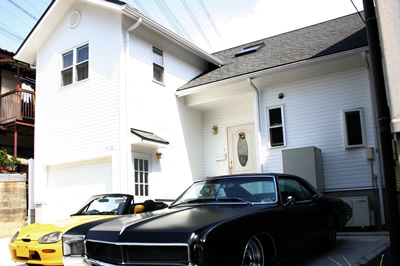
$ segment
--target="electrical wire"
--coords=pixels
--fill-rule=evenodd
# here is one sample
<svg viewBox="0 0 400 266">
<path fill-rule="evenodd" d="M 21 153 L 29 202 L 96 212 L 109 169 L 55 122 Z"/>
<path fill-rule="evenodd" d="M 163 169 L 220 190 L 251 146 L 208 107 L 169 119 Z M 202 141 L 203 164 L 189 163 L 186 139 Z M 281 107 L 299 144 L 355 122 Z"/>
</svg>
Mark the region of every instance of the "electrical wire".
<svg viewBox="0 0 400 266">
<path fill-rule="evenodd" d="M 209 46 L 210 47 L 212 47 L 211 43 L 208 38 L 206 34 L 203 30 L 203 29 L 189 7 L 185 0 L 181 0 L 182 3 L 192 19 L 202 36 Z"/>
<path fill-rule="evenodd" d="M 221 36 L 217 27 L 213 20 L 204 3 L 203 0 L 199 0 L 201 6 L 203 10 L 211 24 L 218 37 L 221 39 Z"/>
<path fill-rule="evenodd" d="M 354 0 L 350 0 L 352 4 L 356 10 L 358 14 L 365 25 L 365 21 L 361 14 L 361 13 L 356 6 L 353 1 Z"/>
<path fill-rule="evenodd" d="M 36 21 L 39 19 L 37 18 L 33 15 L 27 11 L 19 5 L 12 0 L 7 0 L 11 3 L 26 14 L 30 17 Z"/>
<path fill-rule="evenodd" d="M 179 21 L 176 17 L 171 11 L 164 1 L 165 0 L 155 0 L 156 3 L 159 8 L 167 19 L 178 34 L 188 39 L 192 42 L 191 38 L 190 36 L 182 26 Z"/>
</svg>

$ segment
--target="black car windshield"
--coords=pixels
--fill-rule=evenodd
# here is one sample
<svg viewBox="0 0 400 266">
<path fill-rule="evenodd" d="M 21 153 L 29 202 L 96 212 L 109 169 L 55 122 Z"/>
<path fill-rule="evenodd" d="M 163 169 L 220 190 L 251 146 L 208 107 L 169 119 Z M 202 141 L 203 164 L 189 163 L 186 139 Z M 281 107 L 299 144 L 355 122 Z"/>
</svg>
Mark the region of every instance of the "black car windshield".
<svg viewBox="0 0 400 266">
<path fill-rule="evenodd" d="M 92 196 L 87 202 L 75 215 L 102 215 L 119 214 L 123 214 L 125 207 L 130 199 L 131 198 L 124 195 L 101 195 L 97 196 Z"/>
<path fill-rule="evenodd" d="M 276 202 L 277 197 L 275 181 L 273 177 L 246 177 L 234 178 L 224 177 L 226 178 L 204 180 L 195 183 L 180 196 L 170 207 L 186 204 L 211 203 L 216 203 L 221 202 L 225 203 L 229 202 L 237 204 L 256 203 L 271 203 Z"/>
</svg>

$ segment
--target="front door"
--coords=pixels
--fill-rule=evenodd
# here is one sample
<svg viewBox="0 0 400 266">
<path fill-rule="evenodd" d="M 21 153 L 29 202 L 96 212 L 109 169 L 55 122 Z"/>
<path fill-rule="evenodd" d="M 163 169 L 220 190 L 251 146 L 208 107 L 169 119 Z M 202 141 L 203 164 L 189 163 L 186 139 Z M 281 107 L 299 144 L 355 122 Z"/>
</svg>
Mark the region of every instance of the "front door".
<svg viewBox="0 0 400 266">
<path fill-rule="evenodd" d="M 150 180 L 149 176 L 151 172 L 151 155 L 145 153 L 133 152 L 132 155 L 134 171 L 134 190 L 135 202 L 146 199 L 150 196 Z"/>
<path fill-rule="evenodd" d="M 236 126 L 228 127 L 227 131 L 228 141 L 228 162 L 229 174 L 254 173 L 258 172 L 257 171 L 255 142 L 254 123 Z"/>
</svg>

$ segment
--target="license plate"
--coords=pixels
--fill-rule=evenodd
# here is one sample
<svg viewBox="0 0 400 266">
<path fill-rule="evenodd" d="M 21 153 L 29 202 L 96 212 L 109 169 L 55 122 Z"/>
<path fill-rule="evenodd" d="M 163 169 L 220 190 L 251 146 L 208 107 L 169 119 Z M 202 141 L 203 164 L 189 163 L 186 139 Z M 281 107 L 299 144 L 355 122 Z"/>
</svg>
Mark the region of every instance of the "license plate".
<svg viewBox="0 0 400 266">
<path fill-rule="evenodd" d="M 16 253 L 16 254 L 18 257 L 22 257 L 29 258 L 29 250 L 28 246 L 17 246 Z"/>
</svg>

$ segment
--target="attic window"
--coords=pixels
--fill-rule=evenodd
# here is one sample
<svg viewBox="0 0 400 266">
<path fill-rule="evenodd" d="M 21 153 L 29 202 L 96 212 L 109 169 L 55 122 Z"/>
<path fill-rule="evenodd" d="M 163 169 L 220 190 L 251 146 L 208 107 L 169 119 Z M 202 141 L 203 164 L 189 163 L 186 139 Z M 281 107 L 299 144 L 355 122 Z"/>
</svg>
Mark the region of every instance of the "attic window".
<svg viewBox="0 0 400 266">
<path fill-rule="evenodd" d="M 254 45 L 244 48 L 242 48 L 244 49 L 240 51 L 235 54 L 236 57 L 239 56 L 254 52 L 255 52 L 260 48 L 265 45 L 263 44 L 265 43 L 261 43 L 259 44 Z"/>
</svg>

